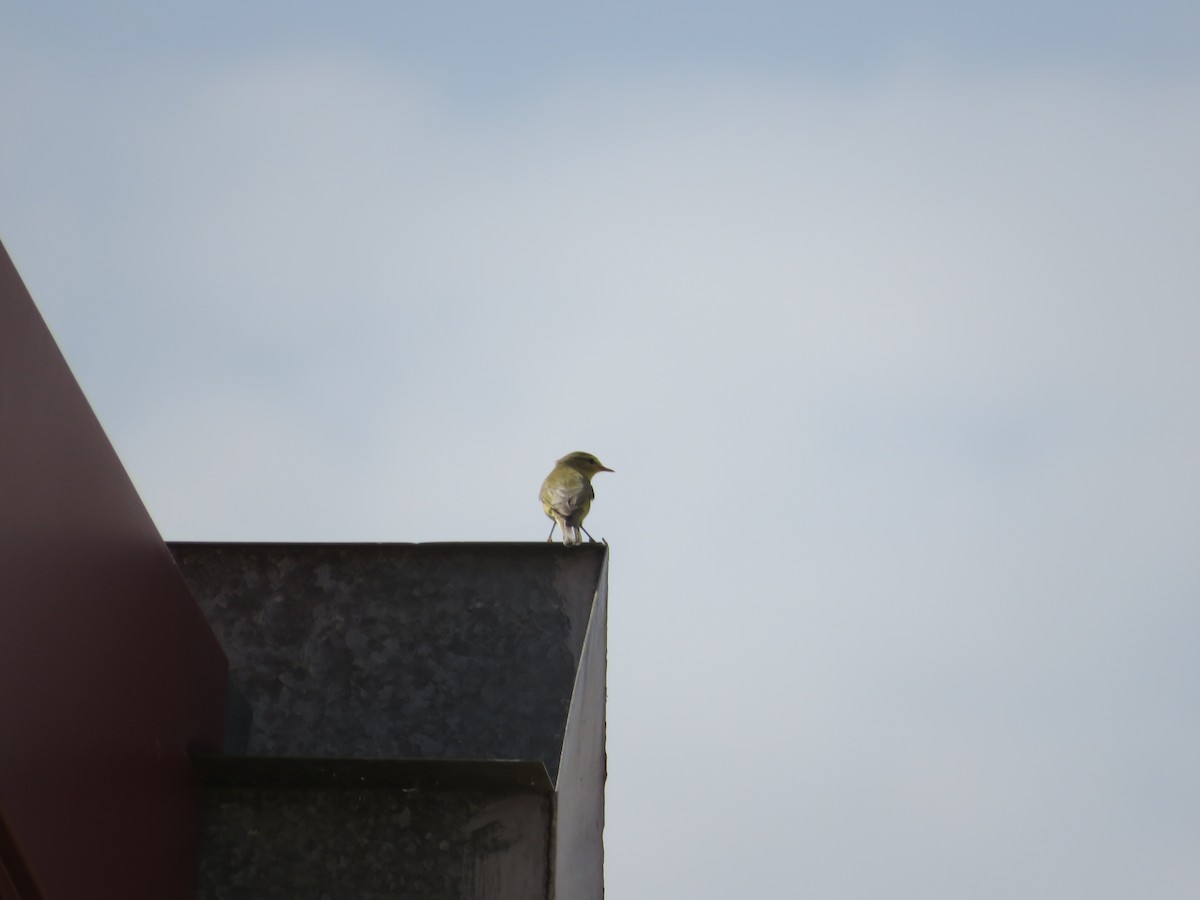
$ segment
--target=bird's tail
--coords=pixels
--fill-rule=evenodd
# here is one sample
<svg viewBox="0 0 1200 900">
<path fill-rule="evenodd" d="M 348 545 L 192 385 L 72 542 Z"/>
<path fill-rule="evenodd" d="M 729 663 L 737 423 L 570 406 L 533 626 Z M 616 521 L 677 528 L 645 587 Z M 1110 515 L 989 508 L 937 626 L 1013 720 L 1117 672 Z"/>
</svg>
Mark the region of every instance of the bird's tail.
<svg viewBox="0 0 1200 900">
<path fill-rule="evenodd" d="M 569 524 L 564 524 L 563 529 L 563 542 L 567 545 L 578 545 L 582 543 L 582 537 L 579 525 Z"/>
</svg>

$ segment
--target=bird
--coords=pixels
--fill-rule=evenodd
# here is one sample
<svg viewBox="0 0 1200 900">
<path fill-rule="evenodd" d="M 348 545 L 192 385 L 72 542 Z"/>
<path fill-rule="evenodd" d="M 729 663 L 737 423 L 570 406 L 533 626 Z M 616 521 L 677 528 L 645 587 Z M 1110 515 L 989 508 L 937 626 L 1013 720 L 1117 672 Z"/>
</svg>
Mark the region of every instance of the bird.
<svg viewBox="0 0 1200 900">
<path fill-rule="evenodd" d="M 552 542 L 555 527 L 561 528 L 564 545 L 576 546 L 582 543 L 581 531 L 594 543 L 594 538 L 583 528 L 582 523 L 588 513 L 595 494 L 591 484 L 592 477 L 599 472 L 610 472 L 614 471 L 601 463 L 595 455 L 581 450 L 567 454 L 559 459 L 542 484 L 539 495 L 545 514 L 554 521 L 546 542 Z"/>
</svg>

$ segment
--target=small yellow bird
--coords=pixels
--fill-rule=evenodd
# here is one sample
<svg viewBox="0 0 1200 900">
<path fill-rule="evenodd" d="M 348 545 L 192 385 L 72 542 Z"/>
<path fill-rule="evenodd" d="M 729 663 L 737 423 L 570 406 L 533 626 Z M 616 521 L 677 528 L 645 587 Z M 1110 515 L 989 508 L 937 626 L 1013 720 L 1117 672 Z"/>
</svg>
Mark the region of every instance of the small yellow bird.
<svg viewBox="0 0 1200 900">
<path fill-rule="evenodd" d="M 560 458 L 541 486 L 540 497 L 545 514 L 554 521 L 547 542 L 552 542 L 555 526 L 561 528 L 564 545 L 574 546 L 582 543 L 581 531 L 594 543 L 594 538 L 583 528 L 582 523 L 590 509 L 591 502 L 595 495 L 590 480 L 597 472 L 614 472 L 601 463 L 595 455 L 581 451 L 577 451 Z"/>
</svg>

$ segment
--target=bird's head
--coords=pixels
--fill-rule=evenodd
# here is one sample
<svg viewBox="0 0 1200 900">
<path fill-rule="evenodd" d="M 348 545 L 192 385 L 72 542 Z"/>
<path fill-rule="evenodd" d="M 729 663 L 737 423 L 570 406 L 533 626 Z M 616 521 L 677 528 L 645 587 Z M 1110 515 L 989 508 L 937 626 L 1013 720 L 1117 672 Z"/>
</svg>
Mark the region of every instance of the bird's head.
<svg viewBox="0 0 1200 900">
<path fill-rule="evenodd" d="M 589 477 L 601 471 L 608 472 L 614 471 L 601 463 L 595 455 L 582 451 L 576 451 L 565 456 L 558 460 L 558 464 L 571 468 Z"/>
</svg>

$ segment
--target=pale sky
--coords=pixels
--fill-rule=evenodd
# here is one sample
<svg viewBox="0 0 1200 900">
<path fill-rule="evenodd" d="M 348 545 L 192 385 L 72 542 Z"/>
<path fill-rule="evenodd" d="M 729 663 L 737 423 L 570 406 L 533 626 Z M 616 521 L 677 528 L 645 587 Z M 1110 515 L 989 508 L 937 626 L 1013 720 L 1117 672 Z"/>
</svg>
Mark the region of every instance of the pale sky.
<svg viewBox="0 0 1200 900">
<path fill-rule="evenodd" d="M 588 531 L 611 542 L 607 890 L 613 900 L 804 897 L 808 900 L 1190 900 L 1200 893 L 1200 6 L 1181 3 L 849 4 L 615 3 L 585 14 L 560 5 L 346 3 L 320 10 L 267 1 L 190 9 L 139 1 L 57 10 L 45 4 L 0 13 L 0 234 L 165 537 L 204 540 L 543 540 L 548 528 L 535 494 L 556 456 L 584 448 L 617 471 L 600 475 Z"/>
</svg>

